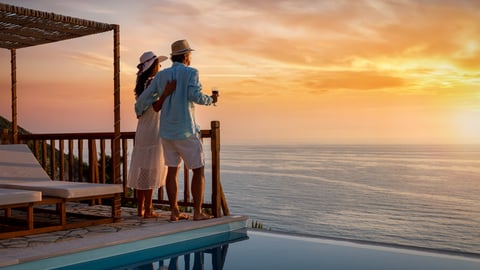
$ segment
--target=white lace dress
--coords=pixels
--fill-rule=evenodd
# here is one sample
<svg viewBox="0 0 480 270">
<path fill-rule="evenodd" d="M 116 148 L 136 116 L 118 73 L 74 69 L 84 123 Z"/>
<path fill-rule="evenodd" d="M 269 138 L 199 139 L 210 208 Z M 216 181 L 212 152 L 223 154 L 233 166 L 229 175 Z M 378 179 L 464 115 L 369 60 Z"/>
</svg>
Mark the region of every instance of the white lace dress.
<svg viewBox="0 0 480 270">
<path fill-rule="evenodd" d="M 161 139 L 159 135 L 160 117 L 160 112 L 155 112 L 151 105 L 147 110 L 138 120 L 135 138 L 135 144 L 132 153 L 128 177 L 127 186 L 131 188 L 142 190 L 155 189 L 161 186 L 165 185 L 167 169 L 165 165 L 161 143 Z"/>
</svg>

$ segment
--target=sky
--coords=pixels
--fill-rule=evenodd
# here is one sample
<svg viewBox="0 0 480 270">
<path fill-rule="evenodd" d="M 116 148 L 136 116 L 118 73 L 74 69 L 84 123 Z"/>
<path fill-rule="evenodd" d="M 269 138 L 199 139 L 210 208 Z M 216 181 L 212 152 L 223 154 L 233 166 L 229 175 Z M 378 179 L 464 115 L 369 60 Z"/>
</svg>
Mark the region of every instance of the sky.
<svg viewBox="0 0 480 270">
<path fill-rule="evenodd" d="M 474 0 L 350 0 L 325 1 L 315 0 L 211 0 L 199 1 L 177 0 L 119 0 L 61 0 L 0 0 L 3 3 L 102 22 L 120 24 L 121 90 L 121 131 L 135 131 L 137 121 L 134 111 L 134 82 L 139 56 L 145 51 L 153 51 L 158 55 L 169 55 L 171 42 L 186 38 L 193 49 L 192 66 L 198 69 L 204 93 L 210 94 L 213 87 L 218 87 L 220 94 L 218 106 L 196 106 L 196 118 L 202 129 L 208 129 L 212 120 L 220 121 L 222 144 L 282 144 L 286 143 L 339 144 L 480 144 L 480 1 Z M 18 125 L 36 133 L 113 131 L 113 32 L 107 32 L 90 36 L 17 50 Z M 0 49 L 0 115 L 11 120 L 10 50 Z M 162 68 L 170 66 L 171 61 L 162 62 Z"/>
</svg>

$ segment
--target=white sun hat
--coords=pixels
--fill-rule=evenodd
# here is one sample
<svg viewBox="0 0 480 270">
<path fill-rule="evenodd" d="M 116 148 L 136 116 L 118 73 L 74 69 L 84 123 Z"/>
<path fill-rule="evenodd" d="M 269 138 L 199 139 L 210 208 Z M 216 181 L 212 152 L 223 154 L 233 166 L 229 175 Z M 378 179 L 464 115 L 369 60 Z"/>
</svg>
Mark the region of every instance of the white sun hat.
<svg viewBox="0 0 480 270">
<path fill-rule="evenodd" d="M 149 52 L 144 52 L 140 57 L 140 64 L 137 65 L 138 70 L 137 75 L 139 75 L 143 73 L 145 71 L 149 69 L 155 60 L 157 58 L 159 63 L 164 61 L 168 59 L 168 57 L 166 56 L 158 56 L 158 57 L 151 51 L 147 51 Z"/>
</svg>

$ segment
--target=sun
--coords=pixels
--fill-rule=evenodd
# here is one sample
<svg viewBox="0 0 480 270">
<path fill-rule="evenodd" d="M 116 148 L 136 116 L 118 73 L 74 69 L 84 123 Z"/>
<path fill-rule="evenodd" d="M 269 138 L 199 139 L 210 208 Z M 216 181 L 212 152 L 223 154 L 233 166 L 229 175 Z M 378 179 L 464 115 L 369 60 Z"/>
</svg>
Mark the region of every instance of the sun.
<svg viewBox="0 0 480 270">
<path fill-rule="evenodd" d="M 474 142 L 475 143 L 480 143 L 480 110 L 462 110 L 454 114 L 453 121 L 454 131 L 455 137 L 462 141 Z"/>
</svg>

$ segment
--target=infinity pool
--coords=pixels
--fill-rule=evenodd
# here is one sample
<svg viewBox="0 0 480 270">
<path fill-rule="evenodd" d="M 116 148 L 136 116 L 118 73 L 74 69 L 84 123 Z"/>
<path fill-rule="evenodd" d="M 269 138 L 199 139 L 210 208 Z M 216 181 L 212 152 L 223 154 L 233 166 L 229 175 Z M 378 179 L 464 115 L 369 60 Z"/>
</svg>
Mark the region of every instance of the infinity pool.
<svg viewBox="0 0 480 270">
<path fill-rule="evenodd" d="M 130 243 L 120 249 L 130 250 L 128 245 L 135 245 L 136 251 L 96 260 L 90 258 L 94 258 L 95 250 L 90 250 L 88 256 L 84 252 L 30 263 L 26 265 L 17 265 L 18 269 L 60 269 L 68 270 L 81 269 L 207 269 L 350 269 L 377 269 L 381 270 L 410 269 L 433 269 L 437 270 L 448 269 L 460 270 L 467 269 L 480 270 L 480 256 L 440 253 L 436 252 L 357 243 L 351 242 L 259 231 L 252 231 L 240 230 L 167 245 L 163 245 L 160 237 L 155 247 L 146 247 L 140 242 Z M 83 262 L 66 265 L 70 262 L 78 261 L 83 256 Z M 55 266 L 53 261 L 62 262 L 60 267 Z M 17 269 L 13 267 L 7 269 Z"/>
</svg>

